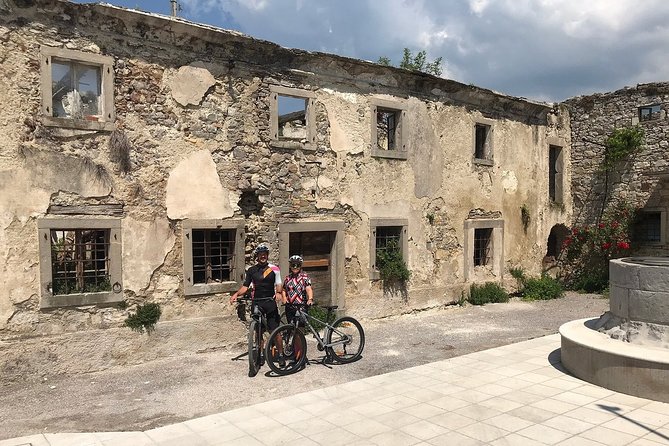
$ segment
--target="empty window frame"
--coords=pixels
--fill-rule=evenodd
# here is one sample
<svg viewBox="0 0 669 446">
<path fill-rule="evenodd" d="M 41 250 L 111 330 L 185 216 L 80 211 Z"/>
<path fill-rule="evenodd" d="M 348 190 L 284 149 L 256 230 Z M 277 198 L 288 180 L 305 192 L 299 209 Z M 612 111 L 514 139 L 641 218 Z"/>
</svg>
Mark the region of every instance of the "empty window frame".
<svg viewBox="0 0 669 446">
<path fill-rule="evenodd" d="M 42 46 L 40 50 L 41 64 L 41 83 L 42 103 L 45 125 L 97 130 L 113 130 L 115 117 L 113 95 L 113 59 L 110 57 L 64 49 Z"/>
<path fill-rule="evenodd" d="M 311 91 L 279 86 L 270 86 L 270 128 L 272 145 L 287 148 L 315 149 L 316 132 L 314 104 L 315 93 Z"/>
<path fill-rule="evenodd" d="M 493 228 L 481 228 L 474 230 L 474 251 L 473 260 L 474 266 L 485 266 L 490 264 L 492 260 L 493 234 Z"/>
<path fill-rule="evenodd" d="M 380 253 L 390 250 L 398 250 L 406 263 L 408 250 L 407 231 L 408 219 L 370 219 L 370 278 L 375 280 L 380 278 L 377 261 Z"/>
<path fill-rule="evenodd" d="M 407 159 L 407 138 L 406 140 L 407 119 L 406 106 L 403 101 L 391 101 L 374 98 L 371 100 L 372 108 L 372 117 L 371 138 L 372 156 L 399 159 Z"/>
<path fill-rule="evenodd" d="M 479 120 L 474 123 L 473 134 L 474 149 L 473 158 L 475 163 L 488 165 L 492 165 L 493 157 L 493 121 L 489 120 Z"/>
<path fill-rule="evenodd" d="M 554 145 L 549 145 L 549 164 L 548 168 L 549 172 L 549 198 L 551 202 L 558 203 L 563 203 L 563 152 L 562 147 Z"/>
<path fill-rule="evenodd" d="M 185 220 L 183 224 L 184 276 L 184 295 L 198 295 L 234 291 L 240 284 L 244 271 L 244 221 L 232 220 Z"/>
<path fill-rule="evenodd" d="M 634 229 L 633 233 L 635 241 L 641 244 L 660 244 L 664 242 L 664 239 L 662 231 L 662 211 L 641 211 L 638 214 L 634 224 Z"/>
<path fill-rule="evenodd" d="M 121 280 L 121 254 L 120 219 L 81 219 L 45 218 L 38 221 L 40 252 L 40 270 L 42 286 L 41 308 L 98 304 L 116 302 L 123 300 Z"/>
<path fill-rule="evenodd" d="M 659 104 L 643 106 L 638 108 L 638 113 L 639 121 L 641 122 L 645 121 L 649 121 L 661 118 L 661 107 Z"/>
</svg>

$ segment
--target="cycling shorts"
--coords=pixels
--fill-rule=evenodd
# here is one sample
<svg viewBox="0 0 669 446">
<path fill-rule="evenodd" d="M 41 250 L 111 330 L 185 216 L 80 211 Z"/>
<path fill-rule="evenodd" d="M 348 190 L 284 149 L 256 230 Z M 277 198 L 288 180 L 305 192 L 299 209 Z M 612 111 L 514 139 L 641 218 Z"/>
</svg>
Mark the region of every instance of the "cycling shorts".
<svg viewBox="0 0 669 446">
<path fill-rule="evenodd" d="M 267 321 L 267 327 L 270 333 L 277 328 L 280 324 L 280 315 L 276 303 L 273 298 L 272 300 L 263 300 L 254 302 L 264 314 Z"/>
</svg>

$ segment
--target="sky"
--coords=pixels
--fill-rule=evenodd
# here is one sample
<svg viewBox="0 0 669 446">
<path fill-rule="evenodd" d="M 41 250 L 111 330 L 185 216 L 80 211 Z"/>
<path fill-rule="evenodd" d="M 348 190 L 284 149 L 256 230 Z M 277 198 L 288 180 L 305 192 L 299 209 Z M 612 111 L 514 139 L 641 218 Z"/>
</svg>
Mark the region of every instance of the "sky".
<svg viewBox="0 0 669 446">
<path fill-rule="evenodd" d="M 611 91 L 645 82 L 669 81 L 669 0 L 180 0 L 182 18 L 227 29 L 233 29 L 257 38 L 271 41 L 286 47 L 331 53 L 376 62 L 380 56 L 386 56 L 398 65 L 405 47 L 415 53 L 426 49 L 429 61 L 442 57 L 443 77 L 531 100 L 554 102 L 577 96 Z M 110 4 L 170 15 L 170 0 L 106 0 Z M 75 0 L 80 4 L 91 1 Z"/>
</svg>

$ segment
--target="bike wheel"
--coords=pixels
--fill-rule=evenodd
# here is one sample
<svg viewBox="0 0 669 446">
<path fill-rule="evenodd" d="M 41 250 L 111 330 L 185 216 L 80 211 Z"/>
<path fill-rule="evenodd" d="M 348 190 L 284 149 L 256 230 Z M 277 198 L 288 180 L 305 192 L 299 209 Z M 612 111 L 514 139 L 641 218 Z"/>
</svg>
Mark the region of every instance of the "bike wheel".
<svg viewBox="0 0 669 446">
<path fill-rule="evenodd" d="M 336 320 L 327 328 L 326 339 L 326 343 L 332 346 L 326 348 L 329 356 L 336 361 L 340 363 L 349 363 L 359 359 L 364 348 L 365 340 L 364 332 L 359 322 L 355 319 L 351 317 L 346 316 Z"/>
<path fill-rule="evenodd" d="M 248 329 L 248 353 L 249 369 L 248 376 L 253 378 L 257 374 L 260 366 L 261 344 L 261 340 L 259 336 L 258 322 L 254 320 L 250 322 Z"/>
<path fill-rule="evenodd" d="M 267 363 L 271 370 L 279 375 L 288 375 L 297 372 L 304 366 L 306 359 L 307 344 L 303 333 L 293 325 L 287 324 L 279 327 L 273 331 L 268 340 L 265 347 L 265 355 Z"/>
</svg>

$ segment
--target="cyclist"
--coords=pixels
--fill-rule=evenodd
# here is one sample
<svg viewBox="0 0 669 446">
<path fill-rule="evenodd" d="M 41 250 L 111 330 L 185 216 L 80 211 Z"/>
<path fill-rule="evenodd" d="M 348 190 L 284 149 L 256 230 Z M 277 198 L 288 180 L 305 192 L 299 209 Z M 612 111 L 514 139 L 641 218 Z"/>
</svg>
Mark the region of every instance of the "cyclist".
<svg viewBox="0 0 669 446">
<path fill-rule="evenodd" d="M 297 308 L 293 304 L 302 304 L 313 305 L 313 292 L 311 280 L 307 274 L 302 270 L 303 258 L 298 255 L 294 255 L 289 258 L 290 273 L 285 278 L 283 285 L 283 290 L 282 294 L 283 302 L 286 306 L 286 316 L 289 323 L 294 319 Z"/>
<path fill-rule="evenodd" d="M 269 248 L 263 244 L 259 244 L 254 251 L 254 256 L 257 263 L 248 269 L 243 284 L 230 298 L 230 304 L 234 303 L 240 295 L 244 295 L 252 284 L 253 286 L 253 300 L 258 299 L 255 303 L 265 315 L 267 322 L 268 329 L 270 333 L 280 325 L 280 317 L 277 303 L 282 297 L 282 283 L 279 267 L 268 262 L 269 252 Z M 265 298 L 273 298 L 272 301 Z"/>
</svg>

